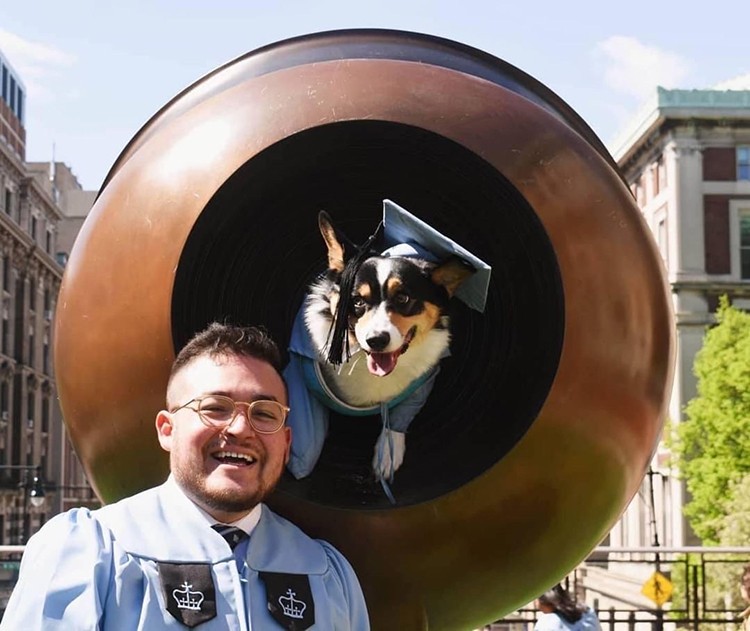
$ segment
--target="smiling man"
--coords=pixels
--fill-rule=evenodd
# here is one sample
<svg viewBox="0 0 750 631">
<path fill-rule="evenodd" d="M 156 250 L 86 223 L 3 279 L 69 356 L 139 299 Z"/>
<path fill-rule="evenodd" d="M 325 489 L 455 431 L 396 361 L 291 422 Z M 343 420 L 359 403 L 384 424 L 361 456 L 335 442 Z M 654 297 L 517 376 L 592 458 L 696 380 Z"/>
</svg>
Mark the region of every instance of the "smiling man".
<svg viewBox="0 0 750 631">
<path fill-rule="evenodd" d="M 23 558 L 20 576 L 2 620 L 0 629 L 91 629 L 148 630 L 191 627 L 263 631 L 280 628 L 366 631 L 369 626 L 363 595 L 351 565 L 329 543 L 311 539 L 262 503 L 278 482 L 289 456 L 291 432 L 285 423 L 288 412 L 286 387 L 280 373 L 279 349 L 262 329 L 213 323 L 183 347 L 173 365 L 167 389 L 167 407 L 155 417 L 159 445 L 170 454 L 170 475 L 165 484 L 95 511 L 79 508 L 57 516 L 30 540 Z"/>
</svg>

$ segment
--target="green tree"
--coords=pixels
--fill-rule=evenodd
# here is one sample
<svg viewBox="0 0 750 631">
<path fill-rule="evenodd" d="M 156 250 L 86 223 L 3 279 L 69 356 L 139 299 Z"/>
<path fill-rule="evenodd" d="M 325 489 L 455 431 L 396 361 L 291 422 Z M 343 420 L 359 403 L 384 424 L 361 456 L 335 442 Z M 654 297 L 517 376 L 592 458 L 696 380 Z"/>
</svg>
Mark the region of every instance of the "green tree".
<svg viewBox="0 0 750 631">
<path fill-rule="evenodd" d="M 720 546 L 732 547 L 747 546 L 750 542 L 750 474 L 747 474 L 736 483 L 732 484 L 729 497 L 725 505 L 727 514 L 719 521 L 718 532 Z M 716 586 L 721 592 L 729 595 L 731 606 L 738 609 L 743 609 L 748 605 L 741 598 L 739 588 L 743 566 L 750 563 L 750 557 L 737 557 L 734 564 L 728 564 L 719 567 L 716 576 Z"/>
<path fill-rule="evenodd" d="M 720 521 L 718 533 L 720 545 L 729 547 L 734 546 L 748 546 L 750 542 L 750 474 L 746 474 L 736 483 L 732 485 L 729 498 L 726 503 L 727 513 Z"/>
<path fill-rule="evenodd" d="M 732 487 L 750 472 L 750 315 L 729 305 L 727 298 L 723 296 L 716 314 L 717 324 L 707 332 L 702 348 L 696 356 L 694 371 L 697 378 L 697 396 L 686 406 L 686 420 L 677 427 L 676 455 L 677 463 L 691 496 L 684 511 L 693 529 L 706 545 L 719 544 L 719 531 L 723 517 L 727 514 L 727 502 L 730 498 Z"/>
</svg>

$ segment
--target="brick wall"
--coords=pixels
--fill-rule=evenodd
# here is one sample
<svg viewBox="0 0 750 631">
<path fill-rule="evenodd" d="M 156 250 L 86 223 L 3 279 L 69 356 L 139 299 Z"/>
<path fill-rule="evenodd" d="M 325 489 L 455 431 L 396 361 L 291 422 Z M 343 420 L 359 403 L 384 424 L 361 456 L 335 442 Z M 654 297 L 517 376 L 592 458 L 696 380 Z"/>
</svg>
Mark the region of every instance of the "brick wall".
<svg viewBox="0 0 750 631">
<path fill-rule="evenodd" d="M 708 147 L 703 150 L 703 181 L 734 181 L 736 178 L 736 150 L 732 147 Z"/>
<path fill-rule="evenodd" d="M 705 258 L 706 272 L 710 274 L 729 274 L 731 270 L 730 241 L 729 212 L 729 196 L 707 195 L 704 198 L 704 220 Z"/>
<path fill-rule="evenodd" d="M 704 195 L 704 238 L 706 273 L 711 274 L 731 274 L 731 255 L 729 206 L 731 200 L 744 199 L 750 199 L 748 195 Z"/>
</svg>

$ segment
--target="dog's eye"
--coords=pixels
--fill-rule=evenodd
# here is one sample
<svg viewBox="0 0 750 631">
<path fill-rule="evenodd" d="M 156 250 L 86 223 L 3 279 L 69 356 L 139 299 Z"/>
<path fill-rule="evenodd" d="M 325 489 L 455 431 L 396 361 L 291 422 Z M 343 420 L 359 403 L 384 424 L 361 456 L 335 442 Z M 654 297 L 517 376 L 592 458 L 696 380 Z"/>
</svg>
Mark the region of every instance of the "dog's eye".
<svg viewBox="0 0 750 631">
<path fill-rule="evenodd" d="M 365 307 L 365 300 L 360 296 L 354 296 L 352 299 L 352 304 L 354 308 L 361 308 Z"/>
<path fill-rule="evenodd" d="M 402 292 L 400 292 L 394 295 L 394 301 L 395 303 L 403 305 L 408 303 L 411 297 L 407 294 Z"/>
</svg>

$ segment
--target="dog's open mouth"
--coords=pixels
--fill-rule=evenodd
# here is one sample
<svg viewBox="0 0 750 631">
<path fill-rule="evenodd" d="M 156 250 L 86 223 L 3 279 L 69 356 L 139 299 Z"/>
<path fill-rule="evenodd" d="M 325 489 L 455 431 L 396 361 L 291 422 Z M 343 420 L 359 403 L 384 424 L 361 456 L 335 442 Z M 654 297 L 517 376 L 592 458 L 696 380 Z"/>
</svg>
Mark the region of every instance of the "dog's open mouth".
<svg viewBox="0 0 750 631">
<path fill-rule="evenodd" d="M 391 373 L 395 368 L 399 358 L 408 348 L 416 332 L 416 326 L 414 326 L 408 332 L 401 347 L 396 351 L 387 353 L 381 352 L 369 352 L 367 356 L 367 366 L 371 374 L 382 377 Z"/>
</svg>

